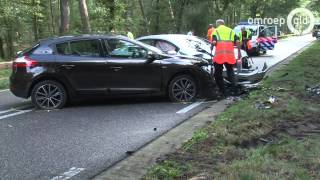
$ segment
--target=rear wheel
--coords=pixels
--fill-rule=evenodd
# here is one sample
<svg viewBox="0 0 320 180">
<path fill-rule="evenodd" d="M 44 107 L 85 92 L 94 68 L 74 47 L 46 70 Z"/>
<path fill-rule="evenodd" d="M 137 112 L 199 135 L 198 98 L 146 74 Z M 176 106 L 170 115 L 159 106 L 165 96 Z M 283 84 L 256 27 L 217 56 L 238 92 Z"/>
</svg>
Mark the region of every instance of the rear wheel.
<svg viewBox="0 0 320 180">
<path fill-rule="evenodd" d="M 175 77 L 170 83 L 168 90 L 169 91 L 168 93 L 171 101 L 176 102 L 189 102 L 193 101 L 196 97 L 198 93 L 198 88 L 194 80 L 191 76 L 187 75 L 182 75 Z"/>
<path fill-rule="evenodd" d="M 32 90 L 31 95 L 31 97 L 33 104 L 37 107 L 35 108 L 47 110 L 58 109 L 62 108 L 66 103 L 67 97 L 65 88 L 59 83 L 55 81 L 49 80 L 45 80 L 47 81 L 42 81 L 36 84 Z"/>
</svg>

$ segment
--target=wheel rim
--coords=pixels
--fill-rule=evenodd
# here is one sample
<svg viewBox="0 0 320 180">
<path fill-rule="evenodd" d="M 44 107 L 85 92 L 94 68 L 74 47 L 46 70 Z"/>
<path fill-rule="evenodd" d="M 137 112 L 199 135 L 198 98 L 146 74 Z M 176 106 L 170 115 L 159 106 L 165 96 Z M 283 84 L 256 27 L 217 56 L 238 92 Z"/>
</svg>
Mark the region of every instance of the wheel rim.
<svg viewBox="0 0 320 180">
<path fill-rule="evenodd" d="M 52 109 L 56 108 L 63 102 L 63 98 L 62 91 L 59 87 L 53 84 L 44 84 L 37 89 L 35 93 L 35 99 L 37 103 L 41 108 L 46 109 Z"/>
<path fill-rule="evenodd" d="M 186 78 L 182 78 L 174 82 L 172 89 L 172 93 L 175 99 L 179 100 L 180 101 L 189 101 L 193 100 L 196 94 L 196 87 L 193 81 L 190 80 Z"/>
</svg>

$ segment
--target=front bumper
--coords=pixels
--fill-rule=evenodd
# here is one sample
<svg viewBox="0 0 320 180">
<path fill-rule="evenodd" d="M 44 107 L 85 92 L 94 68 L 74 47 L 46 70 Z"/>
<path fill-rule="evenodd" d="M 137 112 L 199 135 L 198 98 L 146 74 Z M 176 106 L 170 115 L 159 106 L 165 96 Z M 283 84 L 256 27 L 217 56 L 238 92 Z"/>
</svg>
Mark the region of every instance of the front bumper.
<svg viewBox="0 0 320 180">
<path fill-rule="evenodd" d="M 264 65 L 261 70 L 256 66 L 253 67 L 249 69 L 240 68 L 235 68 L 234 72 L 235 72 L 236 81 L 238 85 L 254 84 L 260 82 L 264 77 L 267 71 L 268 67 L 266 63 L 264 63 Z M 227 80 L 227 74 L 225 70 L 223 73 L 223 75 Z M 239 69 L 239 72 L 238 70 Z"/>
</svg>

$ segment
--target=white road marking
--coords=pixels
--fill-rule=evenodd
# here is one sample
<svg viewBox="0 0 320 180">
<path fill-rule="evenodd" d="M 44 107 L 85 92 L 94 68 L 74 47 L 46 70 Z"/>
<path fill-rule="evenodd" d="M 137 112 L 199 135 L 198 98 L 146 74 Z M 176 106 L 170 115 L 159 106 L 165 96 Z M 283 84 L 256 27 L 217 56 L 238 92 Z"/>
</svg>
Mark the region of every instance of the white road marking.
<svg viewBox="0 0 320 180">
<path fill-rule="evenodd" d="M 186 113 L 196 107 L 202 104 L 204 101 L 199 101 L 201 102 L 196 102 L 180 110 L 175 113 L 179 114 L 183 114 Z"/>
<path fill-rule="evenodd" d="M 9 91 L 9 89 L 4 89 L 6 90 L 0 90 L 0 93 Z"/>
<path fill-rule="evenodd" d="M 74 167 L 70 168 L 67 172 L 65 172 L 62 174 L 58 176 L 52 178 L 51 180 L 67 180 L 73 177 L 74 176 L 75 176 L 81 172 L 85 170 L 85 168 L 79 168 Z"/>
<path fill-rule="evenodd" d="M 10 117 L 15 116 L 22 114 L 27 113 L 32 111 L 32 109 L 30 110 L 20 110 L 22 111 L 16 110 L 19 112 L 14 113 L 1 116 L 0 115 L 0 120 L 3 119 Z"/>
<path fill-rule="evenodd" d="M 4 114 L 9 112 L 16 111 L 15 109 L 10 109 L 8 110 L 0 111 L 0 114 Z"/>
</svg>

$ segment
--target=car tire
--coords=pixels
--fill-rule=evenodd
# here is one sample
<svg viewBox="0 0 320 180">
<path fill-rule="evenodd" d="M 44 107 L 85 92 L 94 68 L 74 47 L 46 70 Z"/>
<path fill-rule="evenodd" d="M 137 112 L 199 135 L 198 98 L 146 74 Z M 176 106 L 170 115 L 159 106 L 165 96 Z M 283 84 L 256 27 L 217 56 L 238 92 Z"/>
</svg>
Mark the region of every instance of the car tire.
<svg viewBox="0 0 320 180">
<path fill-rule="evenodd" d="M 38 109 L 47 110 L 60 109 L 64 107 L 66 103 L 67 99 L 67 94 L 65 89 L 62 84 L 56 81 L 50 80 L 46 80 L 38 83 L 34 86 L 31 92 L 31 98 L 33 103 L 36 107 Z"/>
<path fill-rule="evenodd" d="M 169 97 L 172 102 L 191 102 L 195 100 L 198 93 L 198 87 L 195 81 L 191 76 L 187 75 L 179 75 L 172 79 L 172 80 L 169 85 L 168 90 Z"/>
</svg>

